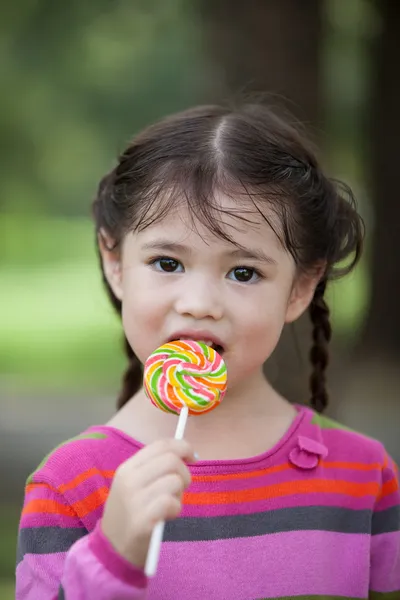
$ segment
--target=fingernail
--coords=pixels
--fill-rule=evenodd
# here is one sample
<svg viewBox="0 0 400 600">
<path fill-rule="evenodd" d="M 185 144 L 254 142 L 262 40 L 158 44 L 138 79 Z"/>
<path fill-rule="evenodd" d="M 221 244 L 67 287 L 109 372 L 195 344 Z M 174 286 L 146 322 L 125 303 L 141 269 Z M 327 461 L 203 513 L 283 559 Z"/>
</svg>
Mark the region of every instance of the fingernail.
<svg viewBox="0 0 400 600">
<path fill-rule="evenodd" d="M 198 453 L 196 452 L 195 451 L 194 456 L 194 457 L 197 462 L 200 458 Z"/>
</svg>

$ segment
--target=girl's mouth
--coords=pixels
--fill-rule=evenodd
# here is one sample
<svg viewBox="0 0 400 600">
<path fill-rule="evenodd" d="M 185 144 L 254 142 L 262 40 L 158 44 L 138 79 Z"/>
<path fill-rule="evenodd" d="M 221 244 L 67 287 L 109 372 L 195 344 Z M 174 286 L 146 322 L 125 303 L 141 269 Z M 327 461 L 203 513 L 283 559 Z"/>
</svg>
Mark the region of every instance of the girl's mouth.
<svg viewBox="0 0 400 600">
<path fill-rule="evenodd" d="M 218 354 L 222 354 L 224 350 L 222 346 L 223 345 L 217 344 L 215 343 L 210 340 L 194 340 L 194 341 L 203 343 L 208 346 L 214 349 Z M 180 338 L 182 340 L 189 339 L 191 338 Z"/>
<path fill-rule="evenodd" d="M 203 343 L 208 346 L 214 349 L 218 354 L 222 355 L 224 352 L 224 347 L 219 343 L 211 339 L 205 337 L 203 338 L 199 338 L 193 335 L 182 335 L 177 337 L 172 338 L 168 341 L 182 340 L 180 341 L 190 340 Z"/>
</svg>

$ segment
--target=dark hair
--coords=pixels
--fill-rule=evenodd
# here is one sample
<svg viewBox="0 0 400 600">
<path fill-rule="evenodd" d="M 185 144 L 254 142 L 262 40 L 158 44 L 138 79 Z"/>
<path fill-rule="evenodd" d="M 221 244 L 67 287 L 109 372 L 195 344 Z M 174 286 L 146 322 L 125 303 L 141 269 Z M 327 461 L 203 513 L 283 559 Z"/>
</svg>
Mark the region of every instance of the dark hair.
<svg viewBox="0 0 400 600">
<path fill-rule="evenodd" d="M 324 374 L 328 363 L 328 345 L 331 335 L 329 312 L 324 296 L 327 281 L 350 272 L 361 255 L 364 230 L 363 223 L 356 210 L 353 195 L 348 187 L 325 176 L 309 143 L 304 140 L 298 129 L 265 105 L 248 103 L 236 108 L 217 106 L 200 106 L 169 117 L 149 127 L 136 137 L 121 155 L 115 168 L 102 179 L 93 207 L 97 236 L 103 229 L 114 240 L 116 250 L 127 232 L 134 229 L 141 230 L 163 217 L 177 201 L 186 203 L 193 219 L 200 219 L 215 234 L 232 241 L 218 218 L 218 206 L 212 197 L 215 190 L 230 192 L 233 198 L 244 195 L 270 224 L 294 259 L 298 268 L 307 272 L 318 266 L 324 270 L 309 309 L 312 325 L 313 344 L 310 355 L 313 370 L 310 381 L 312 406 L 321 413 L 328 401 Z M 125 346 L 129 362 L 118 401 L 119 408 L 141 387 L 143 368 L 126 339 Z M 279 219 L 279 228 L 262 213 L 262 205 L 267 205 Z M 121 314 L 121 303 L 113 294 L 103 274 L 104 283 L 115 309 Z M 236 217 L 246 220 L 246 211 L 241 211 Z M 160 192 L 170 190 L 175 193 L 164 194 L 159 202 Z"/>
</svg>

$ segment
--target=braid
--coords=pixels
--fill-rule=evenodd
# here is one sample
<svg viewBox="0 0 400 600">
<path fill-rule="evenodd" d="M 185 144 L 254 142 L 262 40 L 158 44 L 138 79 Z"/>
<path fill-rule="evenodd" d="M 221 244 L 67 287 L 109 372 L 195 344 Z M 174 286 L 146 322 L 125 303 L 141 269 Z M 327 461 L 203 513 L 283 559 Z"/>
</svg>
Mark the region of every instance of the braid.
<svg viewBox="0 0 400 600">
<path fill-rule="evenodd" d="M 124 374 L 122 382 L 122 387 L 117 400 L 117 409 L 119 409 L 138 391 L 141 386 L 143 376 L 141 363 L 134 353 L 128 341 L 125 336 L 124 343 L 124 348 L 129 360 L 129 364 Z"/>
<path fill-rule="evenodd" d="M 326 370 L 329 360 L 328 346 L 332 332 L 329 317 L 329 309 L 324 297 L 327 281 L 328 280 L 324 279 L 319 282 L 316 288 L 313 299 L 309 308 L 309 313 L 313 327 L 312 334 L 313 343 L 310 353 L 310 359 L 313 369 L 310 378 L 311 400 L 311 406 L 320 413 L 328 406 L 328 393 L 326 387 Z"/>
</svg>

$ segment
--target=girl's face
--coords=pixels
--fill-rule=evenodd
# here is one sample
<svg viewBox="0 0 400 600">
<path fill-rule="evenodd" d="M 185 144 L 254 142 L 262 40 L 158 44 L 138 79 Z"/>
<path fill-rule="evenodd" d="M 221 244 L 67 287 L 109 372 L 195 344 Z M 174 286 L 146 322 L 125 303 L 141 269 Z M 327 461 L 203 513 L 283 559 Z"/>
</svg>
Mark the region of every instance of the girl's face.
<svg viewBox="0 0 400 600">
<path fill-rule="evenodd" d="M 125 334 L 135 353 L 142 362 L 159 346 L 169 341 L 184 338 L 202 340 L 213 345 L 222 355 L 227 365 L 230 388 L 258 372 L 275 349 L 285 323 L 295 320 L 305 310 L 312 298 L 317 279 L 298 275 L 291 255 L 284 250 L 275 233 L 255 208 L 245 216 L 251 223 L 220 212 L 227 232 L 233 239 L 236 245 L 217 237 L 198 221 L 192 221 L 186 208 L 182 205 L 167 217 L 142 231 L 129 233 L 124 240 L 120 255 L 102 249 L 105 272 L 114 293 L 122 302 L 122 317 Z M 222 210 L 235 211 L 238 205 L 227 196 L 219 195 L 218 200 Z"/>
</svg>

